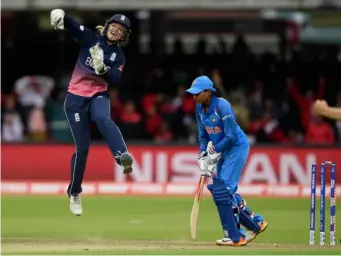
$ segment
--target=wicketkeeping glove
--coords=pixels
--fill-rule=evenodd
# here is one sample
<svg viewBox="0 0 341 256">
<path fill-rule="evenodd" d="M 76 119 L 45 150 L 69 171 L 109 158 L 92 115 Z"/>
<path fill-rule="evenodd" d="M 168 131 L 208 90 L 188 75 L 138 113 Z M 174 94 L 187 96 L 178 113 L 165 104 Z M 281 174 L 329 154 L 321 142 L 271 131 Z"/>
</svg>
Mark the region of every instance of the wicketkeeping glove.
<svg viewBox="0 0 341 256">
<path fill-rule="evenodd" d="M 63 30 L 64 28 L 64 18 L 65 14 L 64 10 L 60 9 L 55 9 L 51 11 L 50 16 L 51 21 L 51 25 L 54 29 L 58 29 Z"/>
<path fill-rule="evenodd" d="M 95 71 L 96 74 L 99 75 L 103 74 L 107 72 L 107 67 L 104 63 L 104 54 L 103 49 L 98 45 L 100 44 L 96 44 L 96 45 L 90 48 L 90 54 L 92 58 L 93 64 Z"/>
</svg>

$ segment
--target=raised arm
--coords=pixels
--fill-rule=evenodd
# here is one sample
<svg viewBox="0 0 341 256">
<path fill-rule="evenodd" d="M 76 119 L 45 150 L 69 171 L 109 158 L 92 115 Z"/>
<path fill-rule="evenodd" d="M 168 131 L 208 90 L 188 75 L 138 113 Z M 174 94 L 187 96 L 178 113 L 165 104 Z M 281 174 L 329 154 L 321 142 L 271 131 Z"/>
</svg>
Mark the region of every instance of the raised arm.
<svg viewBox="0 0 341 256">
<path fill-rule="evenodd" d="M 50 15 L 51 19 L 51 26 L 57 30 L 62 30 L 67 29 L 80 43 L 89 45 L 92 44 L 95 37 L 96 36 L 94 31 L 78 23 L 75 19 L 70 16 L 65 14 L 64 10 L 60 9 L 56 9 L 52 10 Z"/>
</svg>

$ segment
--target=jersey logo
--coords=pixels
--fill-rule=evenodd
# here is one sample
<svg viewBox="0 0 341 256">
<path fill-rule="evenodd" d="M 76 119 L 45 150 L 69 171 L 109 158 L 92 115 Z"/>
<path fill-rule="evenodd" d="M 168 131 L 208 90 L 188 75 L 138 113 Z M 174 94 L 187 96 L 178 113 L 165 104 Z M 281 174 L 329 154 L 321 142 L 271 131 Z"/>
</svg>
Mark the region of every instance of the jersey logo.
<svg viewBox="0 0 341 256">
<path fill-rule="evenodd" d="M 205 129 L 208 134 L 214 134 L 221 133 L 222 131 L 219 126 L 210 127 L 206 126 Z"/>
<path fill-rule="evenodd" d="M 113 52 L 110 58 L 111 61 L 115 61 L 117 53 L 116 55 L 115 51 L 114 54 Z"/>
<path fill-rule="evenodd" d="M 75 122 L 80 122 L 80 117 L 79 113 L 75 113 L 74 115 L 75 119 Z"/>
<path fill-rule="evenodd" d="M 230 115 L 226 115 L 222 117 L 222 120 L 224 120 L 228 118 L 232 118 L 232 117 L 231 113 Z"/>
<path fill-rule="evenodd" d="M 87 66 L 91 66 L 89 67 L 94 68 L 92 58 L 88 57 L 87 58 L 85 62 L 85 65 Z"/>
<path fill-rule="evenodd" d="M 83 31 L 84 31 L 84 26 L 82 25 L 80 25 L 80 30 Z"/>
</svg>

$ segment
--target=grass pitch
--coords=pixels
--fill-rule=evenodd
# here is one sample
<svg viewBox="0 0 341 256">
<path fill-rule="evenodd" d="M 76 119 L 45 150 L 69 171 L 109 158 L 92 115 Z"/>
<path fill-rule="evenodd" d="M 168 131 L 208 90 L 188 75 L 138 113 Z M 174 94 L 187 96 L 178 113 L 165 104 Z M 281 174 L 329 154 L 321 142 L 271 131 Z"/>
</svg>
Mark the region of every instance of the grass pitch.
<svg viewBox="0 0 341 256">
<path fill-rule="evenodd" d="M 255 212 L 263 214 L 269 223 L 268 229 L 245 247 L 232 248 L 228 247 L 219 247 L 215 245 L 215 240 L 223 236 L 215 206 L 211 198 L 203 198 L 200 208 L 198 233 L 198 238 L 195 242 L 190 239 L 189 219 L 193 198 L 149 197 L 120 197 L 88 196 L 84 195 L 82 199 L 84 210 L 83 216 L 79 217 L 73 216 L 69 211 L 67 197 L 48 196 L 33 196 L 29 197 L 9 196 L 2 196 L 2 254 L 79 254 L 149 254 L 180 254 L 185 255 L 194 254 L 198 255 L 255 254 L 329 254 L 340 255 L 341 249 L 340 239 L 341 234 L 338 229 L 336 235 L 337 246 L 331 247 L 309 246 L 309 199 L 280 199 L 246 198 L 247 202 Z M 326 210 L 326 244 L 329 244 L 329 204 Z M 319 229 L 319 211 L 317 206 L 316 229 Z M 337 223 L 341 222 L 340 215 L 337 211 Z M 316 230 L 316 243 L 320 238 Z M 339 199 L 337 205 L 341 203 Z"/>
</svg>

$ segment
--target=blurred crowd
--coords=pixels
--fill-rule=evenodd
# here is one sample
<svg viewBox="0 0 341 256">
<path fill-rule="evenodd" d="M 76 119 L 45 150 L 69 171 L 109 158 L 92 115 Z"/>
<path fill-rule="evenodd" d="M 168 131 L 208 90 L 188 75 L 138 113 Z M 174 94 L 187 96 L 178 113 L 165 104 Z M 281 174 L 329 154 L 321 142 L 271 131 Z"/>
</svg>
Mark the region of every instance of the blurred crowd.
<svg viewBox="0 0 341 256">
<path fill-rule="evenodd" d="M 197 75 L 208 75 L 219 89 L 219 96 L 226 98 L 234 108 L 238 122 L 248 135 L 252 143 L 335 144 L 341 141 L 341 122 L 334 122 L 314 115 L 311 110 L 312 102 L 316 99 L 326 99 L 329 104 L 341 107 L 341 65 L 338 48 L 331 48 L 323 53 L 314 51 L 306 53 L 301 49 L 294 50 L 283 59 L 272 53 L 254 54 L 240 36 L 228 52 L 224 46 L 212 53 L 205 53 L 205 42 L 200 42 L 195 54 L 184 53 L 180 41 L 175 42 L 174 53 L 158 58 L 150 58 L 148 54 L 127 57 L 127 66 L 122 83 L 109 89 L 112 119 L 118 124 L 126 140 L 148 140 L 156 143 L 183 142 L 197 144 L 197 128 L 194 114 L 195 106 L 191 97 L 185 91 Z M 2 140 L 6 142 L 29 141 L 42 141 L 73 142 L 64 113 L 63 103 L 72 68 L 57 76 L 42 74 L 28 74 L 17 78 L 10 91 L 2 92 L 1 96 L 2 126 Z M 92 129 L 92 138 L 101 141 L 102 137 L 94 123 Z"/>
</svg>

